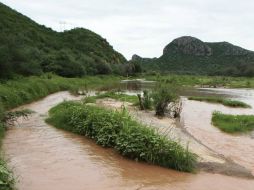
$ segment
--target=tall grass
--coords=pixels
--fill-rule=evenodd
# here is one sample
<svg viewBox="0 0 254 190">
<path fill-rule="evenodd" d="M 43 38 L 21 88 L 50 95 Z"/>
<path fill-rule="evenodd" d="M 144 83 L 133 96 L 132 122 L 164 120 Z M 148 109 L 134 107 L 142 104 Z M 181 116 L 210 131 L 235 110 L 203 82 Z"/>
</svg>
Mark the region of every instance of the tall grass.
<svg viewBox="0 0 254 190">
<path fill-rule="evenodd" d="M 254 86 L 254 78 L 246 77 L 235 77 L 215 76 L 210 76 L 190 75 L 182 75 L 170 74 L 166 74 L 164 75 L 161 74 L 157 75 L 148 75 L 142 76 L 148 80 L 152 80 L 157 81 L 160 83 L 165 83 L 178 85 L 189 86 L 210 87 L 220 87 L 225 86 L 223 87 L 238 88 L 253 88 Z"/>
<path fill-rule="evenodd" d="M 50 78 L 44 75 L 40 77 L 28 77 L 15 80 L 8 81 L 4 83 L 0 84 L 0 101 L 3 105 L 5 109 L 9 109 L 41 98 L 58 91 L 68 90 L 72 92 L 76 92 L 80 89 L 93 88 L 98 88 L 104 85 L 109 84 L 116 83 L 120 81 L 120 77 L 110 76 L 90 77 L 80 78 L 65 78 L 52 75 Z"/>
<path fill-rule="evenodd" d="M 214 103 L 218 103 L 222 104 L 226 106 L 233 107 L 250 108 L 251 108 L 251 106 L 245 103 L 240 101 L 227 99 L 219 97 L 200 97 L 192 96 L 187 99 L 191 100 L 202 101 Z"/>
<path fill-rule="evenodd" d="M 0 84 L 0 143 L 4 135 L 5 127 L 4 119 L 5 111 L 23 104 L 29 103 L 44 97 L 52 93 L 59 91 L 68 90 L 72 92 L 72 93 L 76 93 L 80 90 L 85 90 L 88 88 L 97 88 L 101 87 L 105 85 L 118 83 L 121 77 L 111 76 L 102 76 L 79 78 L 65 78 L 49 74 L 46 74 L 39 77 L 23 77 L 15 79 L 16 80 L 2 81 Z M 14 181 L 12 175 L 8 170 L 6 166 L 5 162 L 2 156 L 0 154 L 0 190 L 8 190 L 13 188 Z"/>
<path fill-rule="evenodd" d="M 141 124 L 131 118 L 125 110 L 121 112 L 106 110 L 108 109 L 85 105 L 77 102 L 64 102 L 51 109 L 49 113 L 50 116 L 47 120 L 47 122 L 59 128 L 67 130 L 94 139 L 96 143 L 101 145 L 104 147 L 111 147 L 117 150 L 122 155 L 128 158 L 153 164 L 182 171 L 186 171 L 188 172 L 193 171 L 196 163 L 196 155 L 193 154 L 176 142 L 159 135 L 156 131 Z"/>
<path fill-rule="evenodd" d="M 138 103 L 138 99 L 137 96 L 124 94 L 125 93 L 111 91 L 109 92 L 101 93 L 97 95 L 93 96 L 91 96 L 84 98 L 83 102 L 86 103 L 95 103 L 97 99 L 100 99 L 109 98 L 117 100 L 131 103 L 135 105 Z"/>
<path fill-rule="evenodd" d="M 237 133 L 246 132 L 254 130 L 254 115 L 233 115 L 223 114 L 219 112 L 214 112 L 212 117 L 212 121 L 213 125 L 217 127 L 223 131 L 229 133 Z"/>
</svg>

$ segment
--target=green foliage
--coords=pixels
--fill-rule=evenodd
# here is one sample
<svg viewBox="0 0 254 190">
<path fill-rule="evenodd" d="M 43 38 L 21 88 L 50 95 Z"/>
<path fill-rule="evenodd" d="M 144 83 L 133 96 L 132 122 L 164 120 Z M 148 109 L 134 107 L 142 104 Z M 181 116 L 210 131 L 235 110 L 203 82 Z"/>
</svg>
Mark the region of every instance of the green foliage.
<svg viewBox="0 0 254 190">
<path fill-rule="evenodd" d="M 198 97 L 192 96 L 188 98 L 189 100 L 204 101 L 214 103 L 219 103 L 225 105 L 225 106 L 234 107 L 250 108 L 251 106 L 243 102 L 234 100 L 227 99 L 219 97 Z"/>
<path fill-rule="evenodd" d="M 144 90 L 143 92 L 143 96 L 142 98 L 141 94 L 136 95 L 138 96 L 139 103 L 139 106 L 141 110 L 148 110 L 152 108 L 153 103 L 152 99 L 148 90 Z"/>
<path fill-rule="evenodd" d="M 93 88 L 100 87 L 107 84 L 115 83 L 121 79 L 119 77 L 109 76 L 92 77 L 78 78 L 66 78 L 60 77 L 53 75 L 47 74 L 40 77 L 29 77 L 21 78 L 14 80 L 10 80 L 4 83 L 0 84 L 0 101 L 5 109 L 8 109 L 16 107 L 25 103 L 29 103 L 30 102 L 46 96 L 49 94 L 59 91 L 67 90 L 78 91 L 78 89 L 89 88 Z"/>
<path fill-rule="evenodd" d="M 172 84 L 182 86 L 187 86 L 212 87 L 220 87 L 241 88 L 254 88 L 254 78 L 240 77 L 235 77 L 215 76 L 211 76 L 191 75 L 186 75 L 166 74 L 162 74 L 158 75 L 145 75 L 146 80 L 158 81 L 156 82 L 161 83 Z"/>
<path fill-rule="evenodd" d="M 96 96 L 97 99 L 110 98 L 117 100 L 131 103 L 136 104 L 137 104 L 138 100 L 137 96 L 124 94 L 120 92 L 119 94 L 119 92 L 115 92 L 111 91 L 112 92 L 108 92 L 100 94 Z"/>
<path fill-rule="evenodd" d="M 154 71 L 158 71 L 162 73 L 186 74 L 191 75 L 211 75 L 234 76 L 239 76 L 254 77 L 254 53 L 226 42 L 211 43 L 203 42 L 197 39 L 190 43 L 178 41 L 180 43 L 174 43 L 174 41 L 166 46 L 164 49 L 163 55 L 158 58 L 140 58 L 134 61 L 139 62 L 144 70 L 148 72 Z M 204 47 L 211 50 L 205 52 Z"/>
<path fill-rule="evenodd" d="M 78 134 L 87 136 L 95 140 L 96 143 L 106 147 L 112 147 L 119 151 L 122 155 L 132 159 L 146 162 L 181 171 L 186 171 L 188 172 L 193 171 L 196 163 L 196 156 L 177 143 L 164 137 L 159 135 L 152 129 L 142 125 L 131 118 L 125 110 L 121 112 L 107 110 L 107 109 L 91 106 L 87 106 L 81 103 L 75 102 L 64 102 L 51 109 L 49 113 L 50 116 L 47 120 L 47 122 L 59 128 L 67 130 Z"/>
<path fill-rule="evenodd" d="M 78 91 L 78 89 L 97 88 L 103 86 L 107 84 L 113 84 L 120 80 L 120 77 L 108 76 L 93 77 L 77 78 L 65 78 L 59 77 L 48 73 L 39 77 L 19 77 L 14 80 L 4 81 L 0 84 L 0 143 L 4 135 L 5 129 L 5 123 L 13 124 L 12 123 L 17 117 L 24 116 L 26 117 L 31 112 L 28 110 L 9 112 L 4 111 L 23 104 L 31 102 L 38 99 L 46 96 L 52 93 L 63 90 L 67 90 Z M 14 180 L 11 173 L 7 168 L 5 162 L 0 154 L 0 190 L 13 190 Z"/>
<path fill-rule="evenodd" d="M 212 117 L 212 121 L 213 125 L 217 127 L 223 131 L 229 133 L 238 133 L 252 131 L 254 128 L 254 116 L 252 115 L 233 115 L 223 114 L 219 112 L 214 112 Z"/>
<path fill-rule="evenodd" d="M 87 74 L 113 74 L 112 66 L 115 68 L 115 73 L 121 73 L 127 61 L 120 53 L 116 52 L 113 48 L 105 39 L 91 31 L 80 28 L 76 28 L 69 31 L 60 32 L 56 32 L 51 29 L 36 23 L 25 16 L 0 3 L 0 42 L 0 78 L 7 78 L 12 77 L 16 73 L 24 75 L 39 75 L 44 72 L 52 72 L 61 76 L 70 77 L 83 76 Z M 114 65 L 120 65 L 117 67 Z"/>
<path fill-rule="evenodd" d="M 13 190 L 14 188 L 14 178 L 11 172 L 7 167 L 5 162 L 1 157 L 0 162 L 0 190 Z"/>
<path fill-rule="evenodd" d="M 172 85 L 162 84 L 160 84 L 154 89 L 152 93 L 152 97 L 154 102 L 156 114 L 158 116 L 164 116 L 167 107 L 170 102 L 174 102 L 179 98 L 178 91 L 177 87 Z"/>
</svg>

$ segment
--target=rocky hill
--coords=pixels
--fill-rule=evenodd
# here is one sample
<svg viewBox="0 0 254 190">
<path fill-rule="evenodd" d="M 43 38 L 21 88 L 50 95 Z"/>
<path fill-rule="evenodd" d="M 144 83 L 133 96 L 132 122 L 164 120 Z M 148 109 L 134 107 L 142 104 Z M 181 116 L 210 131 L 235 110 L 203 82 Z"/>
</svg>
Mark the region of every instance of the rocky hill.
<svg viewBox="0 0 254 190">
<path fill-rule="evenodd" d="M 163 51 L 163 55 L 160 57 L 151 59 L 138 57 L 137 60 L 137 54 L 134 58 L 134 60 L 138 61 L 147 71 L 152 70 L 156 70 L 166 72 L 170 72 L 184 74 L 193 74 L 216 75 L 222 75 L 245 76 L 254 76 L 254 52 L 242 48 L 234 45 L 227 42 L 217 42 L 213 43 L 209 42 L 204 42 L 196 38 L 189 36 L 184 36 L 174 40 L 165 47 Z"/>
</svg>

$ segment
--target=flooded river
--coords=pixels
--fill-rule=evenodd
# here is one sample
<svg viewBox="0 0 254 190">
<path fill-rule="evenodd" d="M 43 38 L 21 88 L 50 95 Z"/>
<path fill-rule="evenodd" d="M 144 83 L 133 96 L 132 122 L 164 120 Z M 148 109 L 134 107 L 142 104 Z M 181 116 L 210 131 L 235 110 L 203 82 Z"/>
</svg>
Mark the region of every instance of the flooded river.
<svg viewBox="0 0 254 190">
<path fill-rule="evenodd" d="M 13 170 L 18 179 L 16 187 L 20 190 L 115 190 L 119 190 L 123 189 L 134 190 L 138 189 L 157 190 L 164 189 L 181 190 L 185 189 L 192 190 L 239 190 L 237 189 L 253 190 L 254 184 L 254 180 L 226 176 L 218 174 L 203 173 L 193 174 L 183 173 L 159 167 L 136 162 L 123 158 L 111 149 L 105 149 L 98 146 L 92 141 L 86 138 L 60 130 L 48 125 L 44 122 L 47 112 L 50 108 L 64 100 L 75 99 L 80 99 L 72 96 L 67 92 L 61 92 L 49 96 L 42 100 L 22 107 L 30 109 L 36 112 L 27 120 L 20 120 L 15 127 L 9 129 L 3 142 L 3 148 L 9 165 Z M 188 109 L 195 108 L 194 114 L 204 103 L 198 103 L 198 108 L 194 102 L 187 102 L 184 118 L 185 126 L 189 131 L 194 131 L 192 134 L 198 136 L 203 133 L 197 133 L 193 129 L 194 125 L 201 123 L 190 122 L 188 114 L 186 114 Z M 209 125 L 202 129 L 200 125 L 196 128 L 210 132 L 214 130 Z M 211 146 L 219 143 L 212 142 Z M 227 140 L 220 139 L 223 143 Z M 249 136 L 243 138 L 251 139 Z M 245 159 L 248 163 L 249 158 Z"/>
<path fill-rule="evenodd" d="M 205 95 L 224 96 L 230 98 L 232 98 L 243 101 L 249 104 L 253 107 L 249 109 L 243 108 L 231 108 L 218 104 L 213 104 L 202 102 L 194 101 L 190 101 L 184 98 L 183 105 L 183 111 L 181 117 L 183 123 L 185 128 L 190 134 L 210 148 L 219 154 L 221 154 L 235 162 L 243 166 L 248 169 L 254 174 L 254 133 L 240 134 L 233 135 L 222 132 L 211 124 L 212 113 L 215 111 L 221 111 L 222 113 L 238 115 L 236 114 L 243 114 L 254 115 L 254 90 L 246 89 L 201 89 L 198 91 Z"/>
</svg>

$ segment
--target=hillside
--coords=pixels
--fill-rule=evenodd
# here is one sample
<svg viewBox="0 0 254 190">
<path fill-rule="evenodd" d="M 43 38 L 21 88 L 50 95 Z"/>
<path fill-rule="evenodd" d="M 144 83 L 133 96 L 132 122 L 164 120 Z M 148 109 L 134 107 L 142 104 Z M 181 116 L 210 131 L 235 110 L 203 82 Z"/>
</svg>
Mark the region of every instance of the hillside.
<svg viewBox="0 0 254 190">
<path fill-rule="evenodd" d="M 227 42 L 217 42 L 213 43 L 209 42 L 204 42 L 196 38 L 188 36 L 184 36 L 174 40 L 170 43 L 164 48 L 162 57 L 150 59 L 148 58 L 142 58 L 136 55 L 133 56 L 133 61 L 141 63 L 145 70 L 156 70 L 166 72 L 170 72 L 182 74 L 190 74 L 213 75 L 220 75 L 243 76 L 254 76 L 254 52 L 250 51 L 234 45 Z"/>
<path fill-rule="evenodd" d="M 120 53 L 116 52 L 113 48 L 105 39 L 91 31 L 81 28 L 77 28 L 69 31 L 61 32 L 57 32 L 44 26 L 38 24 L 27 17 L 0 3 L 0 78 L 10 77 L 14 73 L 25 75 L 33 75 L 40 74 L 44 72 L 52 72 L 66 77 L 81 76 L 87 74 L 99 74 L 116 73 L 121 72 L 123 64 L 127 62 L 125 58 Z"/>
</svg>

